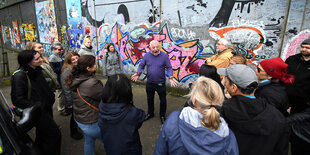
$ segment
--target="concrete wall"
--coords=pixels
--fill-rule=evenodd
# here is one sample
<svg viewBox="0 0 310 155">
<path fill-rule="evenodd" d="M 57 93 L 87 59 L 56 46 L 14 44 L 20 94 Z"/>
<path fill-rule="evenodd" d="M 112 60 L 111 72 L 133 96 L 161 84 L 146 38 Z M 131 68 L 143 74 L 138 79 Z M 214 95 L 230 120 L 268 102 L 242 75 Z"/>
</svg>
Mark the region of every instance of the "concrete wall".
<svg viewBox="0 0 310 155">
<path fill-rule="evenodd" d="M 174 71 L 174 76 L 180 83 L 181 87 L 186 86 L 188 82 L 197 78 L 197 73 L 200 65 L 204 63 L 205 58 L 217 53 L 215 45 L 218 39 L 224 37 L 230 39 L 234 46 L 236 53 L 246 56 L 249 62 L 256 64 L 262 60 L 277 57 L 285 59 L 290 55 L 296 54 L 300 43 L 310 35 L 310 0 L 203 0 L 131 0 L 133 1 L 118 0 L 80 0 L 81 4 L 77 6 L 74 0 L 54 0 L 57 27 L 59 39 L 71 50 L 74 50 L 83 39 L 78 33 L 83 30 L 84 35 L 90 35 L 93 40 L 93 46 L 97 48 L 98 61 L 102 61 L 102 56 L 105 51 L 104 48 L 106 43 L 114 43 L 116 48 L 121 55 L 126 73 L 131 74 L 135 72 L 141 59 L 145 53 L 149 51 L 148 45 L 151 40 L 156 39 L 161 42 L 161 49 L 169 55 Z M 17 4 L 22 8 L 22 16 L 16 11 L 11 13 L 11 18 L 7 18 L 2 21 L 3 12 L 7 13 L 11 10 L 17 10 L 16 5 L 6 8 L 0 10 L 1 22 L 1 26 L 9 26 L 13 17 L 18 19 L 20 23 L 37 23 L 33 20 L 34 14 L 34 2 L 28 1 Z M 82 29 L 73 30 L 66 12 L 72 12 L 66 4 L 68 4 L 81 7 L 81 20 L 72 25 L 82 24 Z M 49 50 L 50 45 L 46 44 L 46 50 Z M 73 42 L 70 37 L 75 38 Z M 61 29 L 64 25 L 66 28 Z"/>
</svg>

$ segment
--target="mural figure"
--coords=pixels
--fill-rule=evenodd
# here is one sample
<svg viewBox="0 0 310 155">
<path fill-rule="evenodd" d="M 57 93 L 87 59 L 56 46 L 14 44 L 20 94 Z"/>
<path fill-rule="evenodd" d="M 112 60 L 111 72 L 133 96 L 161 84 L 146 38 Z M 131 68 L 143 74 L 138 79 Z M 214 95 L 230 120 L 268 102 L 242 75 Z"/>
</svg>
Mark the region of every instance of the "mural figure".
<svg viewBox="0 0 310 155">
<path fill-rule="evenodd" d="M 24 31 L 25 37 L 24 35 L 24 40 L 31 41 L 31 42 L 35 41 L 35 35 L 34 30 L 35 26 L 32 25 L 34 24 L 22 24 L 22 27 Z"/>
<path fill-rule="evenodd" d="M 54 39 L 57 39 L 58 37 L 56 22 L 53 0 L 49 0 L 49 1 L 36 2 L 35 5 L 37 20 L 38 27 L 39 33 L 40 38 L 39 38 L 41 43 L 46 43 L 50 44 L 54 42 Z"/>
<path fill-rule="evenodd" d="M 83 34 L 82 21 L 80 0 L 66 0 L 66 5 L 67 11 L 66 9 L 67 15 L 68 27 L 68 31 L 70 47 L 73 47 L 80 48 L 81 44 L 83 41 Z"/>
</svg>

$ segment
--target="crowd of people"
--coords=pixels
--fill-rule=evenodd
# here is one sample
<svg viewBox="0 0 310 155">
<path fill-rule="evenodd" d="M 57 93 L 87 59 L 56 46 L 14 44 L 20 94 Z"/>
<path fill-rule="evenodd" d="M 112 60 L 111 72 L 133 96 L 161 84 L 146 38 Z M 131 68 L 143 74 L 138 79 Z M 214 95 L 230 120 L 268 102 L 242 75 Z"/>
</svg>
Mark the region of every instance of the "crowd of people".
<svg viewBox="0 0 310 155">
<path fill-rule="evenodd" d="M 95 140 L 99 140 L 107 155 L 129 154 L 142 155 L 142 146 L 138 130 L 144 122 L 154 117 L 154 97 L 156 91 L 160 100 L 160 107 L 159 116 L 162 126 L 154 151 L 155 155 L 172 154 L 196 154 L 239 155 L 287 155 L 290 141 L 291 155 L 305 155 L 310 153 L 310 39 L 303 40 L 300 47 L 300 53 L 289 57 L 285 62 L 280 58 L 261 60 L 258 65 L 248 64 L 245 57 L 235 54 L 230 42 L 226 38 L 221 38 L 216 45 L 218 53 L 211 57 L 206 59 L 205 63 L 200 67 L 197 80 L 189 85 L 190 90 L 184 107 L 171 113 L 166 120 L 166 112 L 167 105 L 166 94 L 166 82 L 169 81 L 172 88 L 179 84 L 173 76 L 173 72 L 168 55 L 161 50 L 159 42 L 155 40 L 151 41 L 149 47 L 150 51 L 145 54 L 141 61 L 135 74 L 128 78 L 124 73 L 120 52 L 116 51 L 113 43 L 106 45 L 102 66 L 103 75 L 109 80 L 104 84 L 96 76 L 97 63 L 90 38 L 85 38 L 81 49 L 78 53 L 65 51 L 60 43 L 53 44 L 51 49 L 54 53 L 47 59 L 44 55 L 42 44 L 35 42 L 28 43 L 25 50 L 18 54 L 19 69 L 13 74 L 12 79 L 11 99 L 14 106 L 23 109 L 38 105 L 43 112 L 34 125 L 36 129 L 35 145 L 40 149 L 41 154 L 59 155 L 61 148 L 61 133 L 53 117 L 53 106 L 55 99 L 59 100 L 58 110 L 64 115 L 71 115 L 70 122 L 70 134 L 73 139 L 79 140 L 84 137 L 84 155 L 94 155 Z M 146 92 L 148 109 L 146 113 L 134 105 L 132 88 L 130 79 L 136 82 L 146 67 Z"/>
</svg>

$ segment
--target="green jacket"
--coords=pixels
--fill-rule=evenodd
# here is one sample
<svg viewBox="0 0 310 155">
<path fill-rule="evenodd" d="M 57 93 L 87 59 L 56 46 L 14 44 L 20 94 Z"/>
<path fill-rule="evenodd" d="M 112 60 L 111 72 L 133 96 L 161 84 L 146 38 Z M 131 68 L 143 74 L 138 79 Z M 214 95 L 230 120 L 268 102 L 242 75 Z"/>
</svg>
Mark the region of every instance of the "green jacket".
<svg viewBox="0 0 310 155">
<path fill-rule="evenodd" d="M 58 81 L 57 80 L 57 76 L 54 72 L 50 65 L 46 63 L 42 63 L 41 67 L 43 70 L 42 69 L 43 76 L 47 82 L 49 87 L 50 87 L 51 91 L 55 92 L 54 91 L 56 90 L 61 88 L 61 87 Z"/>
</svg>

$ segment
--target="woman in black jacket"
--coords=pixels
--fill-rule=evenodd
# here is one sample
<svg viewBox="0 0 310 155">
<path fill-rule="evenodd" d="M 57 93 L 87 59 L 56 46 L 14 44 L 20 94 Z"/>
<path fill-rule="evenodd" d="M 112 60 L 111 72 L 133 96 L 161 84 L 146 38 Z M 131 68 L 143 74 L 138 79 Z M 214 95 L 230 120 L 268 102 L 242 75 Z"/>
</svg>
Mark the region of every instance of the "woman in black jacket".
<svg viewBox="0 0 310 155">
<path fill-rule="evenodd" d="M 289 85 L 293 83 L 295 78 L 291 75 L 287 74 L 286 70 L 288 65 L 280 58 L 274 58 L 272 59 L 264 60 L 260 62 L 260 63 L 257 67 L 256 74 L 259 81 L 259 86 L 257 90 L 255 92 L 255 96 L 258 98 L 265 98 L 268 102 L 270 104 L 277 108 L 284 116 L 288 116 L 288 114 L 287 110 L 289 107 L 289 102 L 287 94 L 285 90 L 285 85 Z"/>
<path fill-rule="evenodd" d="M 117 74 L 109 77 L 103 91 L 102 101 L 100 102 L 99 109 L 99 126 L 101 130 L 101 133 L 107 155 L 116 155 L 127 154 L 142 155 L 142 147 L 138 130 L 141 127 L 145 117 L 145 114 L 143 110 L 136 108 L 133 104 L 133 99 L 132 88 L 130 80 L 123 74 Z"/>
<path fill-rule="evenodd" d="M 39 66 L 43 63 L 39 53 L 33 50 L 25 50 L 18 54 L 18 62 L 20 66 L 18 70 L 13 74 L 11 86 L 12 86 L 11 93 L 11 97 L 13 105 L 19 108 L 23 109 L 28 108 L 36 104 L 40 104 L 40 106 L 43 111 L 41 116 L 34 126 L 36 127 L 36 134 L 35 143 L 40 149 L 42 154 L 51 155 L 60 155 L 61 139 L 61 133 L 55 122 L 52 117 L 52 107 L 55 101 L 55 97 L 53 93 L 50 89 L 42 74 L 42 68 Z"/>
</svg>

